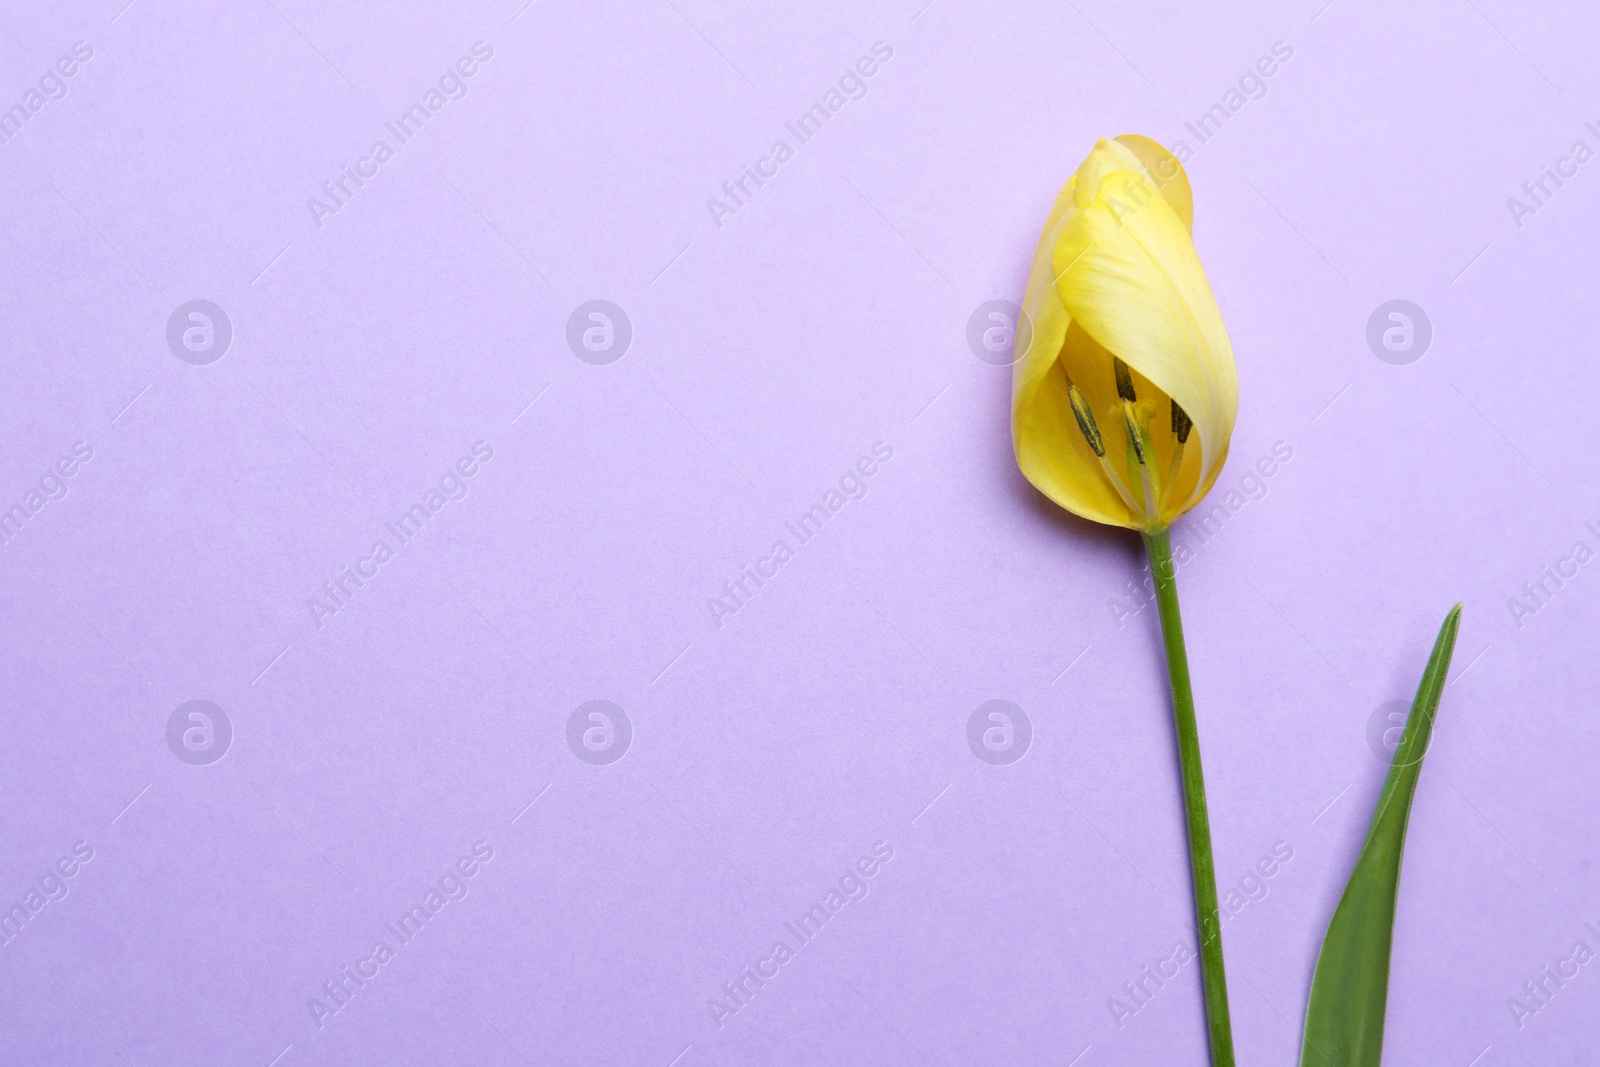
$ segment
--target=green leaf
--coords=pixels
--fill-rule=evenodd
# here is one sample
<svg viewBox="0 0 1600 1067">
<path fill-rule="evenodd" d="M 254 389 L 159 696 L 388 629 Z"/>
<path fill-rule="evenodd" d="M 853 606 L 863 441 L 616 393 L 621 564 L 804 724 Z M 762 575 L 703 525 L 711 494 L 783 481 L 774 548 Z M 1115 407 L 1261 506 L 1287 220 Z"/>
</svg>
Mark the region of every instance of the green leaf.
<svg viewBox="0 0 1600 1067">
<path fill-rule="evenodd" d="M 1459 629 L 1460 603 L 1448 613 L 1439 633 L 1386 778 L 1367 835 L 1346 888 L 1324 938 L 1312 982 L 1300 1067 L 1378 1067 L 1381 1060 L 1392 935 L 1403 849 L 1411 805 Z"/>
</svg>

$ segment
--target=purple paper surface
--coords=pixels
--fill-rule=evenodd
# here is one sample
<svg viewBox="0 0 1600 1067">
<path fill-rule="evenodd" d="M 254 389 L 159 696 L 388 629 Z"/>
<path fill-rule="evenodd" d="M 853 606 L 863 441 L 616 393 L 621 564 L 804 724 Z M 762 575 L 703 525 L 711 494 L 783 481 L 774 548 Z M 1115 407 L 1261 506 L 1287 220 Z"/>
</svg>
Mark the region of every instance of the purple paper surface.
<svg viewBox="0 0 1600 1067">
<path fill-rule="evenodd" d="M 1228 467 L 1208 501 L 1175 530 L 1211 810 L 1239 1062 L 1294 1064 L 1316 950 L 1363 836 L 1399 721 L 1448 606 L 1465 601 L 1462 635 L 1412 816 L 1396 926 L 1385 1063 L 1427 1066 L 1586 1063 L 1600 1034 L 1596 637 L 1600 546 L 1593 321 L 1600 229 L 1600 13 L 1577 3 L 1046 4 L 597 2 L 336 4 L 96 0 L 15 5 L 0 17 L 3 369 L 0 408 L 0 658 L 0 1064 L 1164 1064 L 1205 1062 L 1176 760 L 1155 613 L 1145 607 L 1138 538 L 1067 517 L 1025 484 L 1009 451 L 1010 369 L 983 343 L 994 301 L 1017 301 L 1048 205 L 1096 137 L 1141 131 L 1178 151 L 1195 190 L 1195 237 L 1236 346 L 1242 402 Z"/>
</svg>

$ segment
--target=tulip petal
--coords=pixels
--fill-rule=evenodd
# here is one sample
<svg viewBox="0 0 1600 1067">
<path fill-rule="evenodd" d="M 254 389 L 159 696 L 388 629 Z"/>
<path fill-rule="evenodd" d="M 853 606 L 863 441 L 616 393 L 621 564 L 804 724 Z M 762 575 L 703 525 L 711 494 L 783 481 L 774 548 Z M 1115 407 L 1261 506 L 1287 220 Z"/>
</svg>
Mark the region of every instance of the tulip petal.
<svg viewBox="0 0 1600 1067">
<path fill-rule="evenodd" d="M 1175 157 L 1163 146 L 1151 139 L 1138 134 L 1123 134 L 1116 137 L 1114 141 L 1130 150 L 1153 184 L 1191 232 L 1193 227 L 1193 199 L 1186 173 Z"/>
<path fill-rule="evenodd" d="M 1213 481 L 1221 464 L 1237 413 L 1237 381 L 1232 352 L 1219 310 L 1184 221 L 1164 197 L 1141 192 L 1143 170 L 1112 170 L 1111 162 L 1132 152 L 1124 146 L 1102 149 L 1103 141 L 1079 170 L 1073 197 L 1075 209 L 1066 216 L 1052 259 L 1063 310 L 1095 339 L 1177 402 L 1192 419 L 1201 445 L 1204 476 L 1196 494 L 1177 511 L 1186 510 Z"/>
<path fill-rule="evenodd" d="M 1103 475 L 1100 461 L 1079 428 L 1069 400 L 1067 371 L 1061 360 L 1071 324 L 1054 283 L 1053 252 L 1073 208 L 1073 182 L 1069 181 L 1058 197 L 1037 249 L 1023 306 L 1032 330 L 1017 330 L 1018 343 L 1029 342 L 1014 364 L 1013 417 L 1013 444 L 1019 468 L 1028 480 L 1056 504 L 1094 522 L 1133 527 L 1133 514 Z"/>
</svg>

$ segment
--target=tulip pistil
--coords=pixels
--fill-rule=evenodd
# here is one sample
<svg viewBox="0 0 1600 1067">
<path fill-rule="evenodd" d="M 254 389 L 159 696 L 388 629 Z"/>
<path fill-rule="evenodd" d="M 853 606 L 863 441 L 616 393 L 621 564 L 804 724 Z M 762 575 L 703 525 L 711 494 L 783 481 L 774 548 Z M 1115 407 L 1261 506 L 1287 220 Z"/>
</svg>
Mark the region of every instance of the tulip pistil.
<svg viewBox="0 0 1600 1067">
<path fill-rule="evenodd" d="M 1132 454 L 1128 457 L 1129 479 L 1137 484 L 1143 505 L 1131 508 L 1135 514 L 1147 519 L 1157 514 L 1162 491 L 1158 473 L 1152 469 L 1151 461 L 1154 457 L 1154 452 L 1139 405 L 1124 397 L 1120 402 L 1120 412 Z M 1121 390 L 1121 377 L 1127 370 L 1118 360 L 1119 393 Z"/>
<path fill-rule="evenodd" d="M 1123 399 L 1121 406 L 1121 414 L 1133 452 L 1138 464 L 1141 468 L 1147 466 L 1151 451 L 1151 445 L 1135 404 L 1127 399 Z"/>
</svg>

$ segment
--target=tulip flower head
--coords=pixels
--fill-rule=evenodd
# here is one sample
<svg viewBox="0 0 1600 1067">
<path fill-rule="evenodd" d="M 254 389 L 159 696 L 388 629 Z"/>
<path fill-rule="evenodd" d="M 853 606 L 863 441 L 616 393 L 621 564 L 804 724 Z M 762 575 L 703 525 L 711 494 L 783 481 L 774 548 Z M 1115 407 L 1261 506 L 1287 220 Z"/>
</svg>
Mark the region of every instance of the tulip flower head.
<svg viewBox="0 0 1600 1067">
<path fill-rule="evenodd" d="M 1012 409 L 1013 442 L 1019 467 L 1028 480 L 1056 503 L 1086 519 L 1149 532 L 1163 531 L 1204 497 L 1221 471 L 1238 409 L 1237 374 L 1225 326 L 1191 238 L 1192 194 L 1182 167 L 1164 147 L 1142 136 L 1126 135 L 1099 141 L 1058 195 L 1038 244 L 1023 306 L 1032 330 L 1018 330 Z"/>
</svg>

